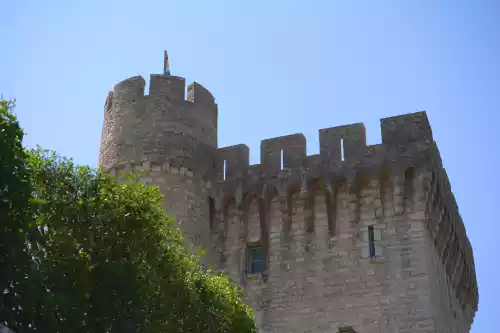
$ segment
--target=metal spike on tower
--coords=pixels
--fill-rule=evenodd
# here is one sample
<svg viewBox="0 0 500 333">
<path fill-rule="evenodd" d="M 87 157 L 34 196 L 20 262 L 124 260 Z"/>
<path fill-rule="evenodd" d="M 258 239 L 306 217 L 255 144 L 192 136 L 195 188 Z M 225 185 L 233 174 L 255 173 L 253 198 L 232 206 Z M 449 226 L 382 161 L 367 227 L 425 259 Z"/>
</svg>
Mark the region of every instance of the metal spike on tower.
<svg viewBox="0 0 500 333">
<path fill-rule="evenodd" d="M 167 50 L 165 50 L 164 53 L 164 75 L 166 76 L 170 76 L 170 72 L 168 56 Z"/>
</svg>

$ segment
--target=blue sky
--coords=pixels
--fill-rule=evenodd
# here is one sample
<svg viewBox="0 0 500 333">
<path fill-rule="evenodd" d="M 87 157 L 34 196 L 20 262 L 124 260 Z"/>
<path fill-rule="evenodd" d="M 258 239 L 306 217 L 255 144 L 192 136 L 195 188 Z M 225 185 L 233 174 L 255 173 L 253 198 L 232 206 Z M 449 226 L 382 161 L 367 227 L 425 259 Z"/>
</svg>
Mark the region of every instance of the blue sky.
<svg viewBox="0 0 500 333">
<path fill-rule="evenodd" d="M 188 81 L 196 80 L 212 91 L 219 106 L 219 142 L 221 146 L 244 143 L 250 146 L 252 163 L 259 163 L 259 145 L 261 139 L 301 132 L 308 138 L 308 154 L 318 153 L 318 129 L 357 122 L 365 122 L 369 144 L 380 143 L 379 118 L 426 109 L 474 249 L 480 293 L 479 309 L 472 332 L 476 333 L 493 330 L 500 315 L 499 265 L 493 255 L 499 253 L 495 211 L 500 185 L 495 173 L 499 165 L 500 80 L 500 2 L 492 0 L 466 1 L 398 1 L 186 1 L 132 0 L 40 1 L 17 0 L 0 2 L 2 17 L 0 64 L 0 91 L 4 96 L 17 98 L 17 113 L 27 134 L 25 142 L 30 146 L 37 144 L 74 158 L 77 163 L 97 166 L 104 100 L 114 84 L 128 77 L 162 72 L 163 48 L 169 49 L 172 74 L 186 77 Z"/>
</svg>

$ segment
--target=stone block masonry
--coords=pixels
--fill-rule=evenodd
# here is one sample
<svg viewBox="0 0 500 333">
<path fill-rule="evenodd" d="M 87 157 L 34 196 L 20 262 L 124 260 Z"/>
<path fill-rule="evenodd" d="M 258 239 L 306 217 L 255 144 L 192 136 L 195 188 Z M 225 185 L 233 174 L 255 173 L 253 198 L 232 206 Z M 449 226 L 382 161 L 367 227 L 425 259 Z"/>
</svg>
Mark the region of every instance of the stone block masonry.
<svg viewBox="0 0 500 333">
<path fill-rule="evenodd" d="M 217 148 L 217 106 L 210 92 L 197 83 L 190 85 L 186 100 L 184 78 L 152 75 L 149 95 L 144 95 L 145 80 L 137 76 L 117 84 L 106 100 L 100 159 L 100 166 L 117 174 L 123 171 L 143 171 L 144 182 L 158 185 L 164 195 L 167 213 L 177 216 L 191 246 L 209 248 L 205 261 L 230 275 L 245 291 L 248 302 L 253 306 L 260 332 L 291 332 L 426 333 L 468 333 L 478 305 L 478 294 L 472 250 L 425 112 L 381 119 L 382 144 L 367 146 L 364 125 L 360 123 L 319 130 L 320 151 L 318 155 L 307 156 L 305 136 L 298 134 L 263 140 L 261 144 L 261 164 L 249 166 L 249 148 L 245 145 Z"/>
</svg>

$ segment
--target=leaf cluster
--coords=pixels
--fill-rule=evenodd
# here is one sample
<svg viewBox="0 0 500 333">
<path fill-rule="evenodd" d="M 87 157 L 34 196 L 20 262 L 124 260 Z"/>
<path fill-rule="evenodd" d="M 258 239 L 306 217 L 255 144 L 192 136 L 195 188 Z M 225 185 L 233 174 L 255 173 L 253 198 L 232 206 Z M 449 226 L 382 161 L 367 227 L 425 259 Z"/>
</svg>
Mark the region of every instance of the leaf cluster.
<svg viewBox="0 0 500 333">
<path fill-rule="evenodd" d="M 55 153 L 39 149 L 28 151 L 22 147 L 22 132 L 8 105 L 4 102 L 0 127 L 0 217 L 3 225 L 0 231 L 0 288 L 5 291 L 1 296 L 0 320 L 18 332 L 117 332 L 255 332 L 252 310 L 241 300 L 242 293 L 225 275 L 215 274 L 202 268 L 197 255 L 192 254 L 183 242 L 182 233 L 173 225 L 174 219 L 167 217 L 163 208 L 163 198 L 157 187 L 141 184 L 132 176 L 126 182 L 118 182 L 111 176 L 98 170 L 75 165 L 72 160 L 60 157 Z"/>
</svg>

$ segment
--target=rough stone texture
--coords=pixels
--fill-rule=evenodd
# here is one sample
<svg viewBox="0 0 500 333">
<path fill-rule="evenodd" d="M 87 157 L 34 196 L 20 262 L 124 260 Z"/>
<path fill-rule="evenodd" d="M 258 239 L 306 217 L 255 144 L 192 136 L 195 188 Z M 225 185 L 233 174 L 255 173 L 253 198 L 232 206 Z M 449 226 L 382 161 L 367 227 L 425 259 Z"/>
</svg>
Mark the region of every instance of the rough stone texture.
<svg viewBox="0 0 500 333">
<path fill-rule="evenodd" d="M 144 181 L 158 185 L 166 198 L 167 212 L 178 217 L 188 240 L 193 245 L 210 249 L 205 261 L 225 271 L 245 289 L 248 300 L 255 310 L 257 324 L 262 332 L 449 333 L 469 332 L 478 304 L 478 294 L 472 250 L 462 221 L 425 112 L 381 119 L 382 144 L 367 146 L 364 125 L 359 123 L 320 130 L 320 155 L 306 156 L 306 138 L 301 134 L 263 140 L 261 147 L 261 164 L 249 166 L 249 149 L 245 145 L 217 148 L 217 107 L 211 94 L 197 83 L 188 87 L 188 100 L 184 100 L 184 78 L 152 75 L 150 94 L 144 97 L 144 80 L 139 76 L 119 83 L 106 101 L 100 160 L 101 166 L 116 173 L 127 170 L 144 170 Z M 250 275 L 246 273 L 248 245 L 261 244 L 266 252 L 266 268 L 264 274 Z M 372 228 L 376 257 L 370 257 L 368 227 Z"/>
<path fill-rule="evenodd" d="M 144 95 L 145 80 L 141 77 L 134 77 L 117 84 L 106 100 L 100 155 L 100 166 L 117 174 L 129 171 L 144 172 L 144 181 L 158 185 L 165 196 L 167 213 L 176 217 L 184 230 L 187 239 L 197 247 L 210 248 L 212 243 L 208 221 L 209 213 L 207 186 L 207 179 L 213 172 L 217 142 L 217 107 L 210 92 L 197 83 L 188 86 L 188 99 L 184 100 L 185 90 L 185 79 L 173 76 L 151 75 L 149 95 Z M 208 256 L 204 260 L 211 261 Z"/>
</svg>

